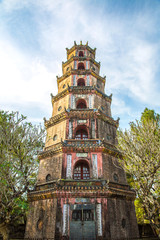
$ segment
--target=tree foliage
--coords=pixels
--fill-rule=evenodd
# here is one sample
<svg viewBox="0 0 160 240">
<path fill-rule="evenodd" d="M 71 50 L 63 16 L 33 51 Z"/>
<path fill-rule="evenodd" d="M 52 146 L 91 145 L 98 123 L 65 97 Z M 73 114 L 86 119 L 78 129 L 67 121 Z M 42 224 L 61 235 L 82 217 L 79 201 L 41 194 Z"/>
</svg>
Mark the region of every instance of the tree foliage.
<svg viewBox="0 0 160 240">
<path fill-rule="evenodd" d="M 35 183 L 38 166 L 37 152 L 43 148 L 44 130 L 39 126 L 34 126 L 30 123 L 26 122 L 26 117 L 20 115 L 16 112 L 8 113 L 9 112 L 0 111 L 0 187 L 1 191 L 0 202 L 0 231 L 3 235 L 5 240 L 8 236 L 8 226 L 13 223 L 19 220 L 22 215 L 23 217 L 28 207 L 26 199 L 26 195 L 29 190 L 32 189 Z"/>
<path fill-rule="evenodd" d="M 160 170 L 160 124 L 159 126 L 160 119 L 160 115 L 155 113 L 154 111 L 146 108 L 142 114 L 140 121 L 136 120 L 135 122 L 130 122 L 130 129 L 124 131 L 120 130 L 118 134 L 119 150 L 123 153 L 123 158 L 119 161 L 123 166 L 125 170 L 129 175 L 131 180 L 131 186 L 135 189 L 138 199 L 137 206 L 142 206 L 141 216 L 141 220 L 144 213 L 146 219 L 149 221 L 155 233 L 160 234 Z"/>
</svg>

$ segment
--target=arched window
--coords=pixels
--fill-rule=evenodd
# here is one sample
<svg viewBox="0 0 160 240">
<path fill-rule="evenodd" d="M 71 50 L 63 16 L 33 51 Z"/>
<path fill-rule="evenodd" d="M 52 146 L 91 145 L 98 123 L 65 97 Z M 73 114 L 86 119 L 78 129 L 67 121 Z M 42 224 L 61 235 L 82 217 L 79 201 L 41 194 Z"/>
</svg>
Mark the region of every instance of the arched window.
<svg viewBox="0 0 160 240">
<path fill-rule="evenodd" d="M 77 103 L 77 108 L 80 109 L 87 108 L 86 103 L 87 102 L 83 99 L 80 99 Z"/>
<path fill-rule="evenodd" d="M 51 181 L 51 175 L 49 173 L 46 177 L 46 182 Z"/>
<path fill-rule="evenodd" d="M 89 167 L 87 163 L 82 161 L 83 162 L 78 162 L 80 163 L 76 164 L 74 171 L 74 179 L 78 180 L 81 179 L 88 179 L 90 178 Z"/>
<path fill-rule="evenodd" d="M 84 64 L 85 63 L 80 62 L 78 65 L 78 69 L 81 70 L 85 69 Z"/>
<path fill-rule="evenodd" d="M 78 79 L 77 85 L 80 86 L 85 86 L 85 80 L 83 78 L 79 78 L 81 79 Z"/>
<path fill-rule="evenodd" d="M 84 55 L 83 51 L 79 51 L 79 57 L 83 57 Z"/>
<path fill-rule="evenodd" d="M 86 130 L 82 128 L 80 129 L 78 129 L 75 136 L 75 139 L 83 140 L 88 139 L 88 134 Z"/>
</svg>

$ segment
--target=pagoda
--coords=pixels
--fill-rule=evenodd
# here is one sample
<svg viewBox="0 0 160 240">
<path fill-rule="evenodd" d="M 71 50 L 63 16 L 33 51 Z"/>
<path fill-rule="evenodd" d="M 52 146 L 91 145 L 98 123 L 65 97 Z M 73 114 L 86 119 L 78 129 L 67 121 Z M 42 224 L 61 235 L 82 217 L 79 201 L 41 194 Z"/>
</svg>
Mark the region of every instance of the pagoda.
<svg viewBox="0 0 160 240">
<path fill-rule="evenodd" d="M 105 94 L 105 87 L 106 77 L 99 76 L 100 68 L 100 63 L 95 60 L 96 49 L 88 46 L 88 41 L 84 46 L 81 41 L 79 45 L 74 42 L 74 46 L 70 49 L 66 48 L 67 54 L 67 61 L 62 63 L 62 69 L 63 73 L 61 77 L 57 77 L 58 93 L 55 97 L 51 94 L 52 107 L 53 107 L 52 117 L 48 120 L 44 119 L 47 135 L 44 151 L 39 154 L 40 165 L 35 189 L 28 194 L 28 200 L 30 203 L 25 235 L 25 238 L 32 239 L 64 239 L 77 240 L 118 239 L 128 239 L 139 237 L 134 205 L 135 191 L 131 190 L 126 180 L 126 176 L 124 171 L 117 161 L 121 154 L 116 148 L 116 131 L 120 120 L 114 120 L 111 115 L 111 107 L 112 95 L 109 96 Z"/>
</svg>

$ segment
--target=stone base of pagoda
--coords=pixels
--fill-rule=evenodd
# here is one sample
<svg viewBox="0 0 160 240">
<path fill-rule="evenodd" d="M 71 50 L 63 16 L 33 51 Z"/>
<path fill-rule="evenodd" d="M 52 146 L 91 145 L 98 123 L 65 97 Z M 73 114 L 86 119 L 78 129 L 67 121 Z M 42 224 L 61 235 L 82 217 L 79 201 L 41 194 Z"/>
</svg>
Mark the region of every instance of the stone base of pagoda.
<svg viewBox="0 0 160 240">
<path fill-rule="evenodd" d="M 31 239 L 35 238 L 42 239 L 58 239 L 75 240 L 86 239 L 91 240 L 114 239 L 123 239 L 138 238 L 138 230 L 135 213 L 134 204 L 135 193 L 129 189 L 128 185 L 121 186 L 111 183 L 107 184 L 104 180 L 95 180 L 87 181 L 87 185 L 84 181 L 79 182 L 73 181 L 61 180 L 54 183 L 52 181 L 52 188 L 47 188 L 42 185 L 37 187 L 37 191 L 31 192 L 28 196 L 30 203 L 30 210 L 26 230 L 25 238 Z"/>
</svg>

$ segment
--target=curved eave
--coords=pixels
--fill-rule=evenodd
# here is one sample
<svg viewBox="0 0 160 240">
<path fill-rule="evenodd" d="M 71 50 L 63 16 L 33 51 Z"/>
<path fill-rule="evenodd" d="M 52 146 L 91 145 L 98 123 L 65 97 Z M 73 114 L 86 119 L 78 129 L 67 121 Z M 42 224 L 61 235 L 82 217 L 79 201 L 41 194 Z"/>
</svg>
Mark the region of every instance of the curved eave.
<svg viewBox="0 0 160 240">
<path fill-rule="evenodd" d="M 116 127 L 116 129 L 119 125 L 119 119 L 117 120 L 115 120 L 107 115 L 99 109 L 68 109 L 57 115 L 53 117 L 52 116 L 49 120 L 45 120 L 45 122 L 44 123 L 46 128 L 48 128 L 64 120 L 68 119 L 77 118 L 77 117 L 81 119 L 98 118 L 102 119 L 102 120 L 107 122 Z"/>
<path fill-rule="evenodd" d="M 79 45 L 75 44 L 72 48 L 68 49 L 69 48 L 66 48 L 67 52 L 67 57 L 68 59 L 68 55 L 72 53 L 73 51 L 78 50 L 83 50 L 87 49 L 89 51 L 93 54 L 94 54 L 94 58 L 95 56 L 96 48 L 93 49 L 87 45 Z"/>
<path fill-rule="evenodd" d="M 81 57 L 77 56 L 73 56 L 65 62 L 62 62 L 62 67 L 64 67 L 71 63 L 72 61 L 77 60 L 82 61 L 87 60 L 88 62 L 88 60 L 95 64 L 99 69 L 100 67 L 100 62 L 98 62 L 94 59 L 88 56 Z"/>
<path fill-rule="evenodd" d="M 134 200 L 136 196 L 134 191 L 130 189 L 129 185 L 127 185 L 116 183 L 106 182 L 106 180 L 100 179 L 92 179 L 85 181 L 77 180 L 79 181 L 73 180 L 66 179 L 62 180 L 53 180 L 49 182 L 45 183 L 40 183 L 36 185 L 36 189 L 32 191 L 29 192 L 27 196 L 28 197 L 28 201 L 32 201 L 48 199 L 60 198 L 75 198 L 79 195 L 82 197 L 93 198 L 97 197 L 104 198 L 114 198 L 130 200 Z"/>
<path fill-rule="evenodd" d="M 60 77 L 57 76 L 57 82 L 58 84 L 66 78 L 72 75 L 72 74 L 83 75 L 88 75 L 90 74 L 100 80 L 105 84 L 106 80 L 106 78 L 104 77 L 102 77 L 94 72 L 94 71 L 90 69 L 91 70 L 88 70 L 84 69 L 86 70 L 71 69 L 71 70 Z"/>
<path fill-rule="evenodd" d="M 65 140 L 60 142 L 60 143 L 52 145 L 52 146 L 45 148 L 45 150 L 38 155 L 39 160 L 49 157 L 51 157 L 55 154 L 57 153 L 78 152 L 96 152 L 94 151 L 100 152 L 107 153 L 115 157 L 121 157 L 122 154 L 119 151 L 116 147 L 116 146 L 110 143 L 105 141 L 92 139 L 84 140 L 78 141 L 80 140 L 71 139 L 67 139 Z"/>
<path fill-rule="evenodd" d="M 96 94 L 97 95 L 98 95 L 103 98 L 104 98 L 109 102 L 111 103 L 112 97 L 112 95 L 109 96 L 99 90 L 94 86 L 87 86 L 83 87 L 73 86 L 67 86 L 69 87 L 55 96 L 52 96 L 52 104 L 57 101 L 61 98 L 72 92 L 72 93 L 77 94 L 83 94 L 81 93 L 86 94 L 91 93 L 91 92 Z"/>
</svg>

